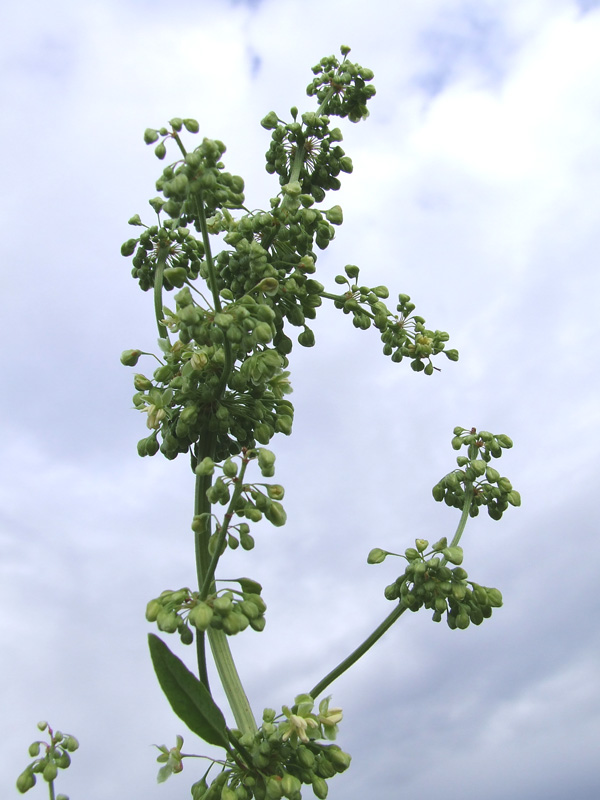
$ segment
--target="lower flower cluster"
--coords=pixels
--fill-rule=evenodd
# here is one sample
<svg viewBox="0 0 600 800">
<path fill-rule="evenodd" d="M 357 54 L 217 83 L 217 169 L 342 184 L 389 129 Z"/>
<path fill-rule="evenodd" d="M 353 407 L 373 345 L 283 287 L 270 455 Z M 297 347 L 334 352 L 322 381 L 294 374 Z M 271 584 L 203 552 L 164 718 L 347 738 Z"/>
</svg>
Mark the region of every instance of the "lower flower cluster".
<svg viewBox="0 0 600 800">
<path fill-rule="evenodd" d="M 264 710 L 262 727 L 254 734 L 241 735 L 234 731 L 239 743 L 239 751 L 245 754 L 245 760 L 228 758 L 218 776 L 209 783 L 207 774 L 192 786 L 192 800 L 278 800 L 285 797 L 291 800 L 301 800 L 303 787 L 310 787 L 315 796 L 323 800 L 328 794 L 328 780 L 349 768 L 351 757 L 337 746 L 316 741 L 323 738 L 334 739 L 337 732 L 337 723 L 343 718 L 340 708 L 329 708 L 329 698 L 323 699 L 315 712 L 313 699 L 308 695 L 299 695 L 292 709 L 284 706 L 280 716 L 272 709 Z M 167 750 L 163 746 L 159 759 L 164 761 Z"/>
</svg>

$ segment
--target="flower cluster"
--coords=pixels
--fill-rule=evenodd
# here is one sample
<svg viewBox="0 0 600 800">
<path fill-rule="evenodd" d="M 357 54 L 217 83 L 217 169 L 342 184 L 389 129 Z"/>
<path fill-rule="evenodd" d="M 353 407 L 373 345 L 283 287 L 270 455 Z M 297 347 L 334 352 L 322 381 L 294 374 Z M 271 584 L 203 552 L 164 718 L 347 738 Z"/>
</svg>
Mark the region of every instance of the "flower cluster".
<svg viewBox="0 0 600 800">
<path fill-rule="evenodd" d="M 25 793 L 36 784 L 36 775 L 41 774 L 44 780 L 53 786 L 53 782 L 57 778 L 58 770 L 68 768 L 71 762 L 70 754 L 79 748 L 79 744 L 76 738 L 68 734 L 53 730 L 46 721 L 41 721 L 37 726 L 40 731 L 47 730 L 50 741 L 36 740 L 29 746 L 29 753 L 34 759 L 19 776 L 16 783 L 19 793 Z M 56 796 L 56 800 L 69 800 L 66 795 L 60 794 Z M 51 796 L 54 797 L 54 791 L 51 787 Z"/>
<path fill-rule="evenodd" d="M 315 95 L 321 104 L 326 103 L 329 113 L 341 117 L 348 117 L 351 122 L 357 122 L 368 117 L 367 104 L 368 100 L 376 94 L 375 87 L 369 83 L 374 76 L 372 71 L 355 63 L 349 62 L 346 58 L 351 49 L 346 46 L 342 46 L 341 51 L 344 57 L 340 65 L 336 57 L 332 55 L 321 59 L 319 63 L 311 69 L 316 76 L 306 89 L 309 96 Z"/>
<path fill-rule="evenodd" d="M 399 600 L 408 610 L 417 611 L 422 607 L 433 610 L 433 621 L 440 622 L 445 612 L 448 626 L 452 629 L 465 629 L 472 623 L 478 625 L 491 616 L 493 608 L 502 606 L 502 595 L 498 589 L 485 587 L 467 579 L 469 574 L 462 568 L 463 552 L 460 546 L 448 546 L 446 536 L 434 544 L 428 553 L 423 552 L 430 546 L 426 539 L 416 539 L 414 548 L 407 548 L 403 556 L 408 562 L 404 573 L 384 589 L 387 600 Z M 380 563 L 389 555 L 396 555 L 375 547 L 368 556 L 368 563 Z"/>
<path fill-rule="evenodd" d="M 464 506 L 467 487 L 473 492 L 469 513 L 473 517 L 479 513 L 479 506 L 486 505 L 489 517 L 498 521 L 509 505 L 520 506 L 521 500 L 519 492 L 514 490 L 509 479 L 501 476 L 497 470 L 489 465 L 490 459 L 501 457 L 503 449 L 510 449 L 513 445 L 512 440 L 504 434 L 494 435 L 486 431 L 477 432 L 476 428 L 466 429 L 456 426 L 452 446 L 455 451 L 466 445 L 468 455 L 457 457 L 458 468 L 448 474 L 434 486 L 432 492 L 435 500 L 460 509 Z"/>
<path fill-rule="evenodd" d="M 347 286 L 347 291 L 342 295 L 332 297 L 335 307 L 342 309 L 345 314 L 352 314 L 354 327 L 367 330 L 372 324 L 380 331 L 384 355 L 390 356 L 392 361 L 399 363 L 406 357 L 410 359 L 411 369 L 431 376 L 435 368 L 430 358 L 442 352 L 452 361 L 458 360 L 458 351 L 444 349 L 449 337 L 448 333 L 438 330 L 432 331 L 426 328 L 424 318 L 413 314 L 415 307 L 407 294 L 399 294 L 395 314 L 382 302 L 390 295 L 386 286 L 379 286 L 372 288 L 358 285 L 359 269 L 356 265 L 346 265 L 344 274 L 335 277 L 335 283 Z"/>
<path fill-rule="evenodd" d="M 263 631 L 266 621 L 264 616 L 267 606 L 261 595 L 261 586 L 255 581 L 243 577 L 236 581 L 241 589 L 227 589 L 209 594 L 205 599 L 201 599 L 200 593 L 191 591 L 188 587 L 177 590 L 166 590 L 147 604 L 146 619 L 150 622 L 156 622 L 158 629 L 167 633 L 178 633 L 183 644 L 191 644 L 194 637 L 194 630 L 205 632 L 209 627 L 223 631 L 229 635 L 234 635 L 250 627 L 257 631 Z"/>
<path fill-rule="evenodd" d="M 316 797 L 324 799 L 328 792 L 327 780 L 346 770 L 352 758 L 337 746 L 320 743 L 320 739 L 335 739 L 337 724 L 342 718 L 342 709 L 329 707 L 329 698 L 322 700 L 315 712 L 313 699 L 308 695 L 298 695 L 292 709 L 284 706 L 281 716 L 271 709 L 265 709 L 262 725 L 256 733 L 239 735 L 239 750 L 247 754 L 247 761 L 238 762 L 228 759 L 219 775 L 209 784 L 206 775 L 192 786 L 192 800 L 279 800 L 283 797 L 293 800 L 302 800 L 302 786 L 309 786 Z M 163 748 L 163 759 L 167 748 Z"/>
</svg>

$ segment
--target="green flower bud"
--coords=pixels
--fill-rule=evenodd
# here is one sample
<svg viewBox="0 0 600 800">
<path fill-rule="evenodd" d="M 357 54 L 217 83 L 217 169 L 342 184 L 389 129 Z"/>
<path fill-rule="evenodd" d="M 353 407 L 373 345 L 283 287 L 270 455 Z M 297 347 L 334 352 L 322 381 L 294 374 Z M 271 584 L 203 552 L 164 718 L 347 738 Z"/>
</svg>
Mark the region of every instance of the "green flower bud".
<svg viewBox="0 0 600 800">
<path fill-rule="evenodd" d="M 312 769 L 315 764 L 315 757 L 311 750 L 306 747 L 302 745 L 297 748 L 297 754 L 298 760 L 302 766 L 308 769 Z"/>
<path fill-rule="evenodd" d="M 277 432 L 281 432 L 286 435 L 290 435 L 292 431 L 293 422 L 293 418 L 287 415 L 282 415 L 277 417 L 276 422 L 276 428 Z"/>
<path fill-rule="evenodd" d="M 488 604 L 493 607 L 501 607 L 503 604 L 503 600 L 501 592 L 497 589 L 493 588 L 486 588 L 487 596 L 488 600 Z"/>
<path fill-rule="evenodd" d="M 457 350 L 455 349 L 451 349 L 449 350 L 445 350 L 444 352 L 448 359 L 455 362 L 459 360 L 459 354 Z"/>
<path fill-rule="evenodd" d="M 201 462 L 196 465 L 195 471 L 196 475 L 212 475 L 214 472 L 215 465 L 213 460 L 207 456 Z"/>
<path fill-rule="evenodd" d="M 20 793 L 25 793 L 34 786 L 36 782 L 36 778 L 32 771 L 30 767 L 29 767 L 21 773 L 17 779 L 16 784 L 17 788 Z"/>
<path fill-rule="evenodd" d="M 280 485 L 276 484 L 272 484 L 267 486 L 267 490 L 269 497 L 273 500 L 282 500 L 284 496 L 285 492 L 284 487 Z"/>
<path fill-rule="evenodd" d="M 156 156 L 161 160 L 165 159 L 166 153 L 166 148 L 165 143 L 161 141 L 155 148 L 154 151 Z"/>
<path fill-rule="evenodd" d="M 135 250 L 138 243 L 138 239 L 130 239 L 122 244 L 121 249 L 121 255 L 125 257 L 131 256 Z"/>
<path fill-rule="evenodd" d="M 466 612 L 460 612 L 456 617 L 456 626 L 460 629 L 465 629 L 469 626 L 470 622 L 470 618 Z"/>
<path fill-rule="evenodd" d="M 258 464 L 262 473 L 264 469 L 268 470 L 273 469 L 276 458 L 275 454 L 271 451 L 265 448 L 258 448 Z"/>
<path fill-rule="evenodd" d="M 498 486 L 502 492 L 507 493 L 512 492 L 512 485 L 509 479 L 502 477 L 497 482 Z"/>
<path fill-rule="evenodd" d="M 149 128 L 147 128 L 144 133 L 144 142 L 147 144 L 151 144 L 157 141 L 159 137 L 159 134 L 157 130 Z"/>
<path fill-rule="evenodd" d="M 283 795 L 282 779 L 278 776 L 271 776 L 267 779 L 266 786 L 266 795 L 269 800 L 279 800 Z"/>
<path fill-rule="evenodd" d="M 495 469 L 493 467 L 487 466 L 486 471 L 486 480 L 490 483 L 496 483 L 500 478 L 500 473 Z"/>
<path fill-rule="evenodd" d="M 400 594 L 397 583 L 392 583 L 385 587 L 384 591 L 384 595 L 387 600 L 392 601 L 398 599 Z"/>
<path fill-rule="evenodd" d="M 46 721 L 39 721 L 37 724 L 37 726 L 40 731 L 45 731 L 48 726 L 48 722 Z"/>
<path fill-rule="evenodd" d="M 350 755 L 334 745 L 329 747 L 326 752 L 327 759 L 333 764 L 337 772 L 343 772 L 349 767 L 352 759 Z"/>
<path fill-rule="evenodd" d="M 445 488 L 443 483 L 438 483 L 433 487 L 432 492 L 434 498 L 438 503 L 444 499 L 445 492 Z"/>
<path fill-rule="evenodd" d="M 508 493 L 507 498 L 506 498 L 511 505 L 517 507 L 521 505 L 521 499 L 520 494 L 517 490 L 513 490 Z"/>
<path fill-rule="evenodd" d="M 278 501 L 273 501 L 263 510 L 266 517 L 274 526 L 279 527 L 283 526 L 286 523 L 287 517 L 286 513 L 282 505 Z"/>
<path fill-rule="evenodd" d="M 476 476 L 482 476 L 486 471 L 486 462 L 480 459 L 477 459 L 470 462 L 470 466 Z"/>
<path fill-rule="evenodd" d="M 342 209 L 339 205 L 335 205 L 330 209 L 325 214 L 328 221 L 336 225 L 341 225 L 343 222 L 343 213 Z"/>
<path fill-rule="evenodd" d="M 231 613 L 233 609 L 233 605 L 232 596 L 230 592 L 228 592 L 216 598 L 213 603 L 213 608 L 216 613 L 223 615 L 227 615 Z"/>
<path fill-rule="evenodd" d="M 120 359 L 121 363 L 126 366 L 135 366 L 137 363 L 141 354 L 141 351 L 137 349 L 127 350 L 122 352 Z"/>
<path fill-rule="evenodd" d="M 301 784 L 300 780 L 296 777 L 286 772 L 283 776 L 281 783 L 284 796 L 289 798 L 295 793 L 301 791 Z"/>
<path fill-rule="evenodd" d="M 328 788 L 327 784 L 325 780 L 319 776 L 314 776 L 312 781 L 312 785 L 313 791 L 316 797 L 320 800 L 324 800 L 327 796 L 328 792 Z"/>
<path fill-rule="evenodd" d="M 499 444 L 501 448 L 509 449 L 513 447 L 513 443 L 511 439 L 507 436 L 503 434 L 499 434 L 501 435 L 496 436 L 496 440 L 498 444 Z"/>
<path fill-rule="evenodd" d="M 270 111 L 261 121 L 261 126 L 268 130 L 276 129 L 279 123 L 279 119 L 277 115 L 274 111 Z"/>
<path fill-rule="evenodd" d="M 158 615 L 162 608 L 161 604 L 156 598 L 148 602 L 145 615 L 148 622 L 156 622 Z"/>
<path fill-rule="evenodd" d="M 71 759 L 68 753 L 63 751 L 63 752 L 56 756 L 54 760 L 58 768 L 63 769 L 67 769 L 71 762 Z"/>
<path fill-rule="evenodd" d="M 471 606 L 469 609 L 469 615 L 472 623 L 476 625 L 481 624 L 484 618 L 483 614 L 481 610 L 478 606 Z"/>
<path fill-rule="evenodd" d="M 55 780 L 56 776 L 57 778 L 58 769 L 54 761 L 49 761 L 45 766 L 42 772 L 43 778 L 49 783 Z"/>
<path fill-rule="evenodd" d="M 452 575 L 458 580 L 466 580 L 468 576 L 468 573 L 461 567 L 455 567 L 452 571 Z"/>
<path fill-rule="evenodd" d="M 224 785 L 221 791 L 221 800 L 237 800 L 237 796 L 234 790 L 229 787 L 230 786 Z"/>
<path fill-rule="evenodd" d="M 198 603 L 190 610 L 188 619 L 198 630 L 203 631 L 207 630 L 211 622 L 214 613 L 212 608 L 208 604 L 203 601 L 198 601 Z"/>
<path fill-rule="evenodd" d="M 466 586 L 461 583 L 454 583 L 451 589 L 451 593 L 454 599 L 460 602 L 465 598 L 466 592 Z"/>
<path fill-rule="evenodd" d="M 452 547 L 447 547 L 442 550 L 444 557 L 451 563 L 458 565 L 462 564 L 463 558 L 463 551 L 462 547 L 458 546 L 454 546 Z"/>
<path fill-rule="evenodd" d="M 198 121 L 192 118 L 183 119 L 183 124 L 187 131 L 196 134 L 199 130 L 199 125 Z"/>
<path fill-rule="evenodd" d="M 264 616 L 261 616 L 254 619 L 249 620 L 250 625 L 255 631 L 260 632 L 265 629 L 266 621 Z"/>
<path fill-rule="evenodd" d="M 147 391 L 153 387 L 153 383 L 147 378 L 141 374 L 134 374 L 134 386 L 137 391 Z"/>
<path fill-rule="evenodd" d="M 422 539 L 416 539 L 415 541 L 416 549 L 421 553 L 427 548 L 429 544 L 428 540 Z"/>
<path fill-rule="evenodd" d="M 299 344 L 305 347 L 312 347 L 315 343 L 315 339 L 313 331 L 309 328 L 305 327 L 304 331 L 298 335 L 298 340 Z"/>
<path fill-rule="evenodd" d="M 367 559 L 367 564 L 375 564 L 382 563 L 385 559 L 389 553 L 381 548 L 373 548 L 369 553 Z"/>
<path fill-rule="evenodd" d="M 169 123 L 176 132 L 180 132 L 183 126 L 183 120 L 180 118 L 174 118 L 169 121 Z"/>
<path fill-rule="evenodd" d="M 223 465 L 223 472 L 226 477 L 232 478 L 236 476 L 238 471 L 238 464 L 230 459 L 227 459 Z"/>
<path fill-rule="evenodd" d="M 172 610 L 168 611 L 162 607 L 157 616 L 156 620 L 159 630 L 169 633 L 173 633 L 178 629 L 180 620 L 176 612 Z"/>
<path fill-rule="evenodd" d="M 187 279 L 187 270 L 181 267 L 171 267 L 164 270 L 164 278 L 173 286 L 179 288 L 183 287 Z"/>
<path fill-rule="evenodd" d="M 407 548 L 405 551 L 405 556 L 409 562 L 415 560 L 420 559 L 420 553 L 414 548 Z"/>
</svg>

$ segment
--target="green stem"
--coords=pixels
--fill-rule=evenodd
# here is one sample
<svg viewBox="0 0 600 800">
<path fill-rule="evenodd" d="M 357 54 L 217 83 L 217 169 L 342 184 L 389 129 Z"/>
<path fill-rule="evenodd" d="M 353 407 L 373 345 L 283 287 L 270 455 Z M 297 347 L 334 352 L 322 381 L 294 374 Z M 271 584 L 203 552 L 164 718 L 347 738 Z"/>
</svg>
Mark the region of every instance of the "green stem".
<svg viewBox="0 0 600 800">
<path fill-rule="evenodd" d="M 168 339 L 168 335 L 166 327 L 162 323 L 164 316 L 162 298 L 163 280 L 163 276 L 166 263 L 167 253 L 163 248 L 159 248 L 154 284 L 154 306 L 156 321 L 160 339 Z"/>
<path fill-rule="evenodd" d="M 474 494 L 473 483 L 466 483 L 465 488 L 465 499 L 460 520 L 453 538 L 449 546 L 452 547 L 458 545 L 464 531 L 467 522 L 469 518 L 469 514 Z M 445 558 L 442 561 L 442 565 L 448 562 Z"/>
<path fill-rule="evenodd" d="M 237 726 L 242 734 L 248 733 L 253 734 L 257 731 L 257 727 L 248 698 L 244 690 L 230 650 L 226 634 L 222 631 L 209 627 L 207 633 L 217 670 Z"/>
<path fill-rule="evenodd" d="M 361 658 L 383 635 L 399 618 L 406 610 L 405 606 L 399 603 L 394 609 L 370 635 L 348 656 L 330 672 L 309 692 L 310 696 L 314 699 L 319 695 L 335 680 Z"/>
<path fill-rule="evenodd" d="M 200 599 L 205 600 L 214 581 L 214 576 L 228 529 L 239 497 L 243 490 L 243 481 L 248 461 L 247 459 L 243 459 L 240 474 L 237 476 L 235 486 L 227 511 L 224 516 L 223 520 L 210 562 L 204 576 L 200 591 Z"/>
<path fill-rule="evenodd" d="M 400 617 L 407 610 L 401 601 L 396 607 L 368 637 L 348 656 L 321 680 L 310 692 L 310 696 L 314 699 L 319 695 L 335 680 L 346 671 L 366 653 Z M 465 499 L 460 520 L 450 546 L 456 546 L 460 540 L 466 526 L 473 497 L 473 484 L 467 484 L 465 491 Z M 443 559 L 442 563 L 446 563 L 447 559 Z"/>
<path fill-rule="evenodd" d="M 55 800 L 54 783 L 54 781 L 50 781 L 48 785 L 49 789 L 49 794 L 50 800 Z"/>
</svg>

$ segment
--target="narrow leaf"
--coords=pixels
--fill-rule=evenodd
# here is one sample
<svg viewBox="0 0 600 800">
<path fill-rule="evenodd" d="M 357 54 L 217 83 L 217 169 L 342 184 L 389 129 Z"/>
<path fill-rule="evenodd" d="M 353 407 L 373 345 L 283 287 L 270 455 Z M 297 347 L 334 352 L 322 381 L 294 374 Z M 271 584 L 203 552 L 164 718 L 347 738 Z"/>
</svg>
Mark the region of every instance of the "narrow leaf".
<svg viewBox="0 0 600 800">
<path fill-rule="evenodd" d="M 172 653 L 164 642 L 153 634 L 149 634 L 149 644 L 152 661 L 159 683 L 174 712 L 192 731 L 209 743 L 226 748 L 228 744 L 226 723 L 222 713 L 213 700 L 205 686 L 191 673 L 179 658 Z"/>
</svg>

